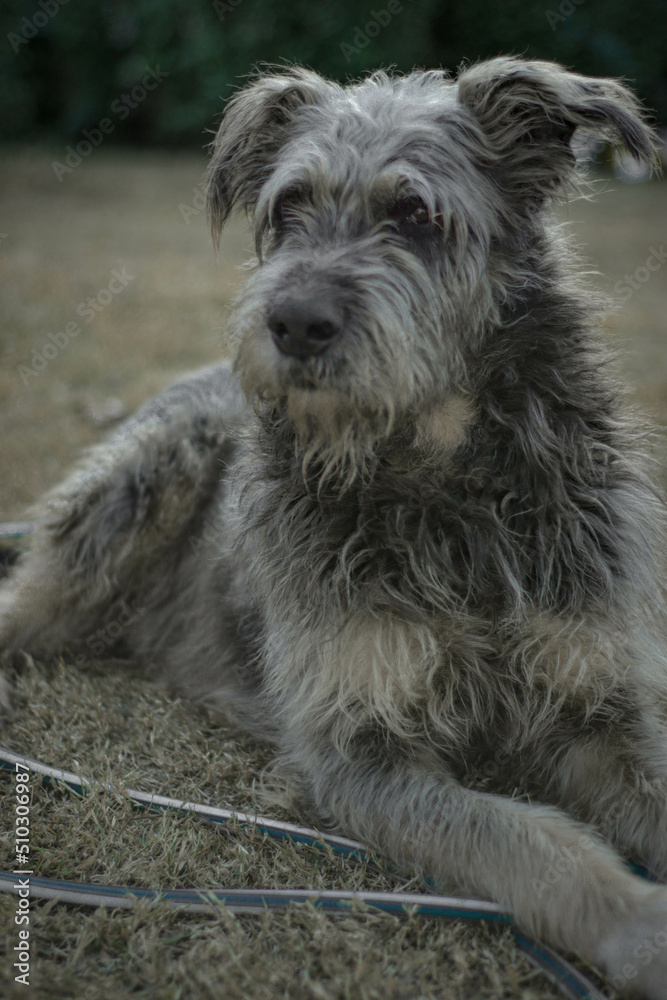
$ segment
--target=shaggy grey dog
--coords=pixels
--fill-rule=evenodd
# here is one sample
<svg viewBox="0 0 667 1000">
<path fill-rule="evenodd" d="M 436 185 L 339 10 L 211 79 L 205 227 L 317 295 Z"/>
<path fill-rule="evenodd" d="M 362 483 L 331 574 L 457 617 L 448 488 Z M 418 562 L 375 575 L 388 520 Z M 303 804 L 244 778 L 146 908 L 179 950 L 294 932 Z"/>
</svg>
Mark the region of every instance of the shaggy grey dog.
<svg viewBox="0 0 667 1000">
<path fill-rule="evenodd" d="M 631 93 L 616 81 L 582 78 L 551 64 L 504 58 L 465 68 L 455 80 L 438 71 L 393 78 L 381 72 L 344 88 L 304 69 L 260 76 L 231 100 L 214 144 L 208 182 L 214 236 L 236 206 L 246 208 L 254 223 L 259 264 L 232 312 L 235 369 L 219 366 L 194 375 L 147 406 L 46 500 L 44 523 L 4 588 L 0 606 L 1 646 L 44 654 L 67 647 L 74 656 L 136 603 L 122 634 L 128 653 L 153 665 L 183 692 L 211 703 L 264 739 L 270 739 L 309 807 L 326 822 L 447 887 L 502 901 L 527 933 L 589 958 L 648 998 L 667 998 L 667 890 L 630 873 L 620 855 L 637 858 L 660 881 L 667 877 L 667 647 L 657 554 L 664 548 L 661 504 L 646 475 L 640 438 L 622 411 L 595 332 L 596 302 L 574 274 L 571 255 L 549 218 L 550 204 L 577 180 L 571 143 L 576 129 L 624 143 L 637 159 L 653 160 L 652 136 Z M 472 787 L 471 774 L 487 774 L 488 788 Z"/>
</svg>

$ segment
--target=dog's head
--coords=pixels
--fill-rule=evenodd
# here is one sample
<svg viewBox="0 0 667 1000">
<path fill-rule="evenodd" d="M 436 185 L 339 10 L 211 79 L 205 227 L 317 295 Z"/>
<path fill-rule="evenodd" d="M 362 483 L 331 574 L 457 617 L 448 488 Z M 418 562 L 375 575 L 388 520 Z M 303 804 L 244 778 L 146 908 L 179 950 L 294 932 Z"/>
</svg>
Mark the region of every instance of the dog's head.
<svg viewBox="0 0 667 1000">
<path fill-rule="evenodd" d="M 208 179 L 208 204 L 215 239 L 235 206 L 247 209 L 254 223 L 259 267 L 247 284 L 233 315 L 232 334 L 237 342 L 237 363 L 247 395 L 270 401 L 293 422 L 299 436 L 324 447 L 345 441 L 371 447 L 401 421 L 416 421 L 439 405 L 463 378 L 467 359 L 480 350 L 486 334 L 540 277 L 536 271 L 545 207 L 575 180 L 576 166 L 570 143 L 577 129 L 624 144 L 636 158 L 650 161 L 655 156 L 650 131 L 632 94 L 619 82 L 579 77 L 553 64 L 502 57 L 467 68 L 454 80 L 438 70 L 393 78 L 381 72 L 344 88 L 302 68 L 258 77 L 230 100 L 215 141 Z"/>
</svg>

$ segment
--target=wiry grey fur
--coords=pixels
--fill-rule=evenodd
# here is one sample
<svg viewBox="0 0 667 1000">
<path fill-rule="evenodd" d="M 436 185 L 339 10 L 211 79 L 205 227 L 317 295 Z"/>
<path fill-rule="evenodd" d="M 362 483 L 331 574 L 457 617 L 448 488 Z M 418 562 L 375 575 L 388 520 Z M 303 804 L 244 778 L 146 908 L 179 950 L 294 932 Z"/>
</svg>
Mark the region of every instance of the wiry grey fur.
<svg viewBox="0 0 667 1000">
<path fill-rule="evenodd" d="M 258 77 L 230 101 L 212 150 L 208 199 L 215 237 L 234 208 L 243 206 L 254 220 L 259 264 L 232 313 L 235 373 L 221 366 L 196 374 L 145 408 L 47 499 L 45 523 L 1 595 L 0 632 L 4 649 L 75 652 L 128 601 L 141 609 L 122 636 L 125 647 L 187 693 L 207 701 L 276 745 L 280 758 L 319 818 L 447 886 L 500 900 L 528 933 L 588 957 L 651 998 L 667 998 L 667 950 L 655 944 L 667 927 L 667 891 L 630 873 L 620 855 L 636 857 L 660 881 L 667 879 L 667 656 L 658 554 L 664 550 L 662 505 L 646 476 L 639 438 L 624 415 L 595 334 L 595 300 L 574 275 L 570 255 L 549 218 L 551 201 L 577 182 L 571 140 L 576 129 L 624 143 L 639 160 L 653 160 L 652 135 L 632 94 L 618 82 L 577 77 L 555 65 L 504 58 L 466 68 L 455 81 L 439 71 L 393 77 L 380 73 L 344 88 L 300 68 Z M 489 790 L 471 788 L 471 774 L 487 774 Z"/>
</svg>

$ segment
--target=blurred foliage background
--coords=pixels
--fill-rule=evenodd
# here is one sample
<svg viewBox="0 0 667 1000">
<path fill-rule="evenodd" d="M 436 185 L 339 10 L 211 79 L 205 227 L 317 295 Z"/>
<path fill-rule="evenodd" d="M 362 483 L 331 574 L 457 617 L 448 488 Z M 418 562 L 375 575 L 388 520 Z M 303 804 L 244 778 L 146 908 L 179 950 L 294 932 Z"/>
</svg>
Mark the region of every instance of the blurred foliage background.
<svg viewBox="0 0 667 1000">
<path fill-rule="evenodd" d="M 394 65 L 405 71 L 416 65 L 454 69 L 460 62 L 507 53 L 557 60 L 585 74 L 627 77 L 663 127 L 667 121 L 667 3 L 663 0 L 520 0 L 363 0 L 273 2 L 269 0 L 65 0 L 3 0 L 0 75 L 4 96 L 0 137 L 6 140 L 76 141 L 106 116 L 114 122 L 114 140 L 136 144 L 201 145 L 221 108 L 221 100 L 242 82 L 254 65 L 264 62 L 295 61 L 342 80 L 376 67 Z M 122 117 L 110 109 L 123 95 L 139 85 L 149 66 L 169 75 L 160 86 Z"/>
</svg>

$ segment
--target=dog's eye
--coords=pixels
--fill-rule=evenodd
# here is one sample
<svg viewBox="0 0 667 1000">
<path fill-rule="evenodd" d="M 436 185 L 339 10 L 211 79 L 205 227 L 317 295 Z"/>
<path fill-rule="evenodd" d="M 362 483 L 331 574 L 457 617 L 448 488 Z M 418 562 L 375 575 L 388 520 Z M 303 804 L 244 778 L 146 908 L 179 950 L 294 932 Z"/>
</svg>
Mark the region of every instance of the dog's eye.
<svg viewBox="0 0 667 1000">
<path fill-rule="evenodd" d="M 401 199 L 390 212 L 390 218 L 397 223 L 412 226 L 423 226 L 429 224 L 432 220 L 430 211 L 424 201 L 419 197 Z"/>
<path fill-rule="evenodd" d="M 431 219 L 429 211 L 425 204 L 422 203 L 415 206 L 415 208 L 409 213 L 408 221 L 414 224 L 421 225 L 429 223 Z"/>
</svg>

